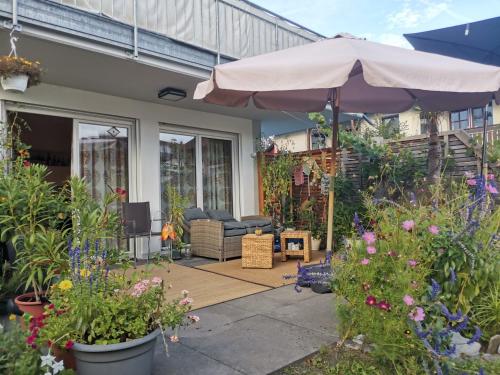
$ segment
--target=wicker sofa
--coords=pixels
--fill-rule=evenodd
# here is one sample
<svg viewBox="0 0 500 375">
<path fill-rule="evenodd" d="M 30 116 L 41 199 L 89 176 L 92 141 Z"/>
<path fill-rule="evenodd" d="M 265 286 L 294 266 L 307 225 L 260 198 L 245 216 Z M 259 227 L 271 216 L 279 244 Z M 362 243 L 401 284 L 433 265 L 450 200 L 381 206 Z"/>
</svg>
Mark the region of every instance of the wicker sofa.
<svg viewBox="0 0 500 375">
<path fill-rule="evenodd" d="M 256 215 L 242 217 L 240 222 L 233 218 L 231 214 L 226 211 L 220 210 L 209 210 L 203 211 L 198 208 L 185 209 L 184 216 L 184 229 L 187 236 L 186 241 L 189 240 L 191 244 L 192 254 L 198 256 L 217 259 L 222 262 L 230 258 L 241 257 L 242 249 L 242 237 L 248 233 L 254 233 L 255 229 L 260 228 L 263 233 L 273 233 L 272 221 L 271 218 Z"/>
</svg>

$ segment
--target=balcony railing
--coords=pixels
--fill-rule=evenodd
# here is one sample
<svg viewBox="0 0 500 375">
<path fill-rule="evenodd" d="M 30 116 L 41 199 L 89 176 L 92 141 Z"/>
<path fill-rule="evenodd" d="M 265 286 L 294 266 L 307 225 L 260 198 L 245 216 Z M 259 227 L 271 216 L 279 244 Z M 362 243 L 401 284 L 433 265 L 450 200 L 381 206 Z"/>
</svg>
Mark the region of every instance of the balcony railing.
<svg viewBox="0 0 500 375">
<path fill-rule="evenodd" d="M 491 143 L 495 141 L 500 141 L 500 124 L 496 124 L 496 125 L 487 126 L 486 131 L 486 138 L 488 143 Z M 468 133 L 471 137 L 476 138 L 477 141 L 482 141 L 483 135 L 483 128 L 479 127 L 477 128 L 473 128 L 465 129 L 466 133 Z"/>
<path fill-rule="evenodd" d="M 288 20 L 244 0 L 53 0 L 53 1 L 111 17 L 119 21 L 151 31 L 165 35 L 171 38 L 215 52 L 220 55 L 236 58 L 246 57 L 304 44 L 319 40 L 322 36 Z"/>
</svg>

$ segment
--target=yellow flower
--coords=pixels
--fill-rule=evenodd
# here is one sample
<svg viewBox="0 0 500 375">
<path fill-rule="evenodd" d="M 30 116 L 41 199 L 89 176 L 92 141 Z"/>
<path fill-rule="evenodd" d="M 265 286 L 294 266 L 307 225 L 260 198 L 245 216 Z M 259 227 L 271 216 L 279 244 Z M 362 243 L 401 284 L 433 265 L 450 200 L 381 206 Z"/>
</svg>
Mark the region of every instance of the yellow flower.
<svg viewBox="0 0 500 375">
<path fill-rule="evenodd" d="M 84 268 L 85 269 L 81 269 L 80 272 L 80 276 L 85 277 L 89 277 L 91 273 L 89 270 Z"/>
<path fill-rule="evenodd" d="M 10 321 L 15 321 L 17 317 L 16 316 L 15 314 L 10 314 L 8 318 L 9 318 Z"/>
<path fill-rule="evenodd" d="M 65 279 L 66 280 L 62 280 L 58 285 L 59 289 L 63 290 L 64 291 L 71 289 L 73 286 L 73 284 L 71 280 Z"/>
<path fill-rule="evenodd" d="M 60 212 L 57 214 L 57 218 L 61 220 L 65 219 L 66 215 L 62 212 Z"/>
</svg>

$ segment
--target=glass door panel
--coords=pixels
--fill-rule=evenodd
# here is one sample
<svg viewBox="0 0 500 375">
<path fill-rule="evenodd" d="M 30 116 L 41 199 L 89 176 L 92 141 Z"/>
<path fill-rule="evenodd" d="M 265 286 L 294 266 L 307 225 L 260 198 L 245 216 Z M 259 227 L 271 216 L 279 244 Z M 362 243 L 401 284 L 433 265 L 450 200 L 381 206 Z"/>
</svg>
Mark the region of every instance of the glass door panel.
<svg viewBox="0 0 500 375">
<path fill-rule="evenodd" d="M 161 202 L 162 212 L 166 214 L 170 211 L 168 205 L 167 187 L 170 186 L 176 189 L 181 196 L 188 198 L 190 207 L 197 207 L 196 180 L 196 136 L 165 133 L 160 133 L 160 173 L 161 195 Z"/>
<path fill-rule="evenodd" d="M 202 153 L 203 198 L 203 209 L 219 209 L 226 210 L 233 213 L 233 182 L 232 159 L 232 143 L 230 140 L 206 138 L 202 137 L 201 145 Z"/>
<path fill-rule="evenodd" d="M 129 184 L 128 157 L 129 136 L 127 127 L 91 124 L 78 122 L 79 160 L 80 176 L 85 178 L 92 196 L 98 200 L 102 200 L 106 192 L 115 191 L 118 187 L 128 191 Z"/>
</svg>

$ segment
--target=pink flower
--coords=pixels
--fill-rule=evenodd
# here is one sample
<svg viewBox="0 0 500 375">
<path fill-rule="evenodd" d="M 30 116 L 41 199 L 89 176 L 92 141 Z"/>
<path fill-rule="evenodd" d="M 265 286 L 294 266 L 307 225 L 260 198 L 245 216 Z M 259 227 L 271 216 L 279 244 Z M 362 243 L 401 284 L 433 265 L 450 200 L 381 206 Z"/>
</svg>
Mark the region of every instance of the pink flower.
<svg viewBox="0 0 500 375">
<path fill-rule="evenodd" d="M 72 349 L 73 345 L 74 347 L 74 342 L 72 340 L 68 340 L 65 344 L 64 348 L 68 350 Z"/>
<path fill-rule="evenodd" d="M 425 313 L 422 307 L 416 307 L 416 308 L 412 310 L 413 311 L 409 313 L 408 316 L 411 320 L 418 321 L 423 321 L 425 317 Z"/>
<path fill-rule="evenodd" d="M 369 297 L 368 295 L 365 301 L 365 305 L 366 304 L 370 306 L 373 306 L 377 304 L 376 298 L 374 296 L 370 295 Z"/>
<path fill-rule="evenodd" d="M 494 180 L 495 177 L 494 174 L 488 174 L 487 176 L 487 180 Z"/>
<path fill-rule="evenodd" d="M 477 183 L 476 179 L 470 178 L 472 179 L 467 179 L 466 182 L 469 186 L 476 186 L 477 184 Z"/>
<path fill-rule="evenodd" d="M 411 259 L 410 260 L 409 259 L 407 263 L 410 267 L 414 267 L 419 263 L 415 260 Z"/>
<path fill-rule="evenodd" d="M 178 343 L 179 341 L 179 340 L 178 336 L 174 335 L 173 335 L 171 336 L 170 337 L 170 341 L 173 343 Z"/>
<path fill-rule="evenodd" d="M 440 231 L 438 226 L 434 225 L 430 225 L 428 228 L 428 230 L 431 234 L 435 235 L 439 234 L 439 230 Z"/>
<path fill-rule="evenodd" d="M 466 171 L 464 174 L 464 175 L 467 179 L 471 179 L 474 178 L 474 173 L 470 172 L 471 171 Z"/>
<path fill-rule="evenodd" d="M 181 300 L 180 300 L 179 304 L 184 306 L 187 305 L 191 304 L 193 301 L 193 299 L 188 297 L 185 298 Z"/>
<path fill-rule="evenodd" d="M 375 254 L 377 252 L 376 248 L 372 246 L 368 246 L 367 249 L 367 253 L 370 254 Z"/>
<path fill-rule="evenodd" d="M 188 319 L 189 319 L 193 322 L 195 323 L 200 321 L 200 318 L 198 316 L 194 315 L 188 315 Z"/>
<path fill-rule="evenodd" d="M 370 262 L 370 260 L 366 258 L 365 258 L 359 262 L 363 265 L 368 265 Z"/>
<path fill-rule="evenodd" d="M 376 242 L 376 237 L 374 233 L 372 232 L 366 232 L 362 235 L 362 239 L 368 244 L 366 245 L 370 245 Z"/>
<path fill-rule="evenodd" d="M 152 279 L 152 283 L 156 285 L 160 285 L 162 282 L 162 278 L 158 277 L 153 277 Z"/>
<path fill-rule="evenodd" d="M 402 228 L 407 231 L 411 231 L 414 227 L 415 226 L 415 222 L 412 220 L 407 220 L 402 223 Z"/>
<path fill-rule="evenodd" d="M 490 184 L 486 184 L 486 190 L 490 192 L 491 194 L 495 194 L 495 195 L 499 193 L 497 188 Z"/>
<path fill-rule="evenodd" d="M 403 298 L 404 303 L 408 306 L 410 306 L 414 304 L 414 299 L 409 295 L 405 295 Z"/>
</svg>

